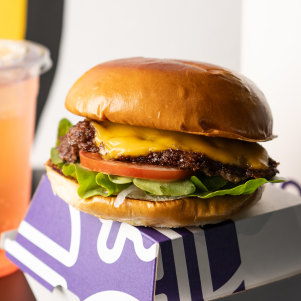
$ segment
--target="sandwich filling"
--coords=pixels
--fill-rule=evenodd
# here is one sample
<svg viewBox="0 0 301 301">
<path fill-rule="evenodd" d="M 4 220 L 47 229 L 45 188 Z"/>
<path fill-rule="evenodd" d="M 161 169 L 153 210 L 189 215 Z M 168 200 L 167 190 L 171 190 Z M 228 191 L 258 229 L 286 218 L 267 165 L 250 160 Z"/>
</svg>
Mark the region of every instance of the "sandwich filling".
<svg viewBox="0 0 301 301">
<path fill-rule="evenodd" d="M 261 185 L 273 178 L 277 172 L 277 163 L 269 157 L 265 149 L 256 143 L 222 138 L 215 138 L 183 133 L 104 122 L 99 123 L 91 120 L 82 121 L 73 126 L 66 120 L 61 120 L 59 128 L 57 147 L 52 149 L 52 163 L 59 167 L 64 174 L 76 178 L 79 183 L 85 178 L 78 175 L 87 172 L 94 173 L 94 183 L 100 182 L 104 192 L 105 196 L 121 194 L 137 195 L 143 199 L 151 198 L 168 199 L 178 197 L 189 196 L 210 197 L 228 194 L 234 195 L 252 193 Z M 147 176 L 156 173 L 163 175 L 162 170 L 170 174 L 177 175 L 167 181 L 157 180 L 157 176 Z M 108 193 L 108 187 L 104 183 L 111 182 L 115 188 Z M 149 169 L 139 178 L 141 170 Z M 100 191 L 94 188 L 94 193 L 103 195 Z M 114 185 L 121 185 L 118 189 Z M 124 169 L 128 173 L 122 173 Z M 131 170 L 136 171 L 131 174 Z"/>
<path fill-rule="evenodd" d="M 203 173 L 208 176 L 220 176 L 231 182 L 237 183 L 249 178 L 258 178 L 262 177 L 270 179 L 276 175 L 277 171 L 277 163 L 269 157 L 265 149 L 256 143 L 220 138 L 214 138 L 189 134 L 117 124 L 106 122 L 100 123 L 86 120 L 78 123 L 68 131 L 68 133 L 62 138 L 58 148 L 59 155 L 61 159 L 69 163 L 73 163 L 77 161 L 79 157 L 79 151 L 83 150 L 87 152 L 100 153 L 105 160 L 112 160 L 137 164 L 143 164 L 154 165 L 177 168 L 190 171 L 193 173 Z"/>
</svg>

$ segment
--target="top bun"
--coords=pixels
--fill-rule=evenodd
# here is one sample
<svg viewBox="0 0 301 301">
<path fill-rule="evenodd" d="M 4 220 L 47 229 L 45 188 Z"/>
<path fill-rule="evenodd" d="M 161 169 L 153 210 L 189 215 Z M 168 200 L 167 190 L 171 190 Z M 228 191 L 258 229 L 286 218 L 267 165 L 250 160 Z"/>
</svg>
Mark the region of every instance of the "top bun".
<svg viewBox="0 0 301 301">
<path fill-rule="evenodd" d="M 154 59 L 138 57 L 111 61 L 98 65 L 87 72 L 74 84 L 67 96 L 65 104 L 67 109 L 75 114 L 99 121 L 108 120 L 112 122 L 202 135 L 216 137 L 221 137 L 251 141 L 265 141 L 273 138 L 272 130 L 273 122 L 270 109 L 264 95 L 253 82 L 241 75 L 218 66 L 205 63 L 168 59 Z"/>
</svg>

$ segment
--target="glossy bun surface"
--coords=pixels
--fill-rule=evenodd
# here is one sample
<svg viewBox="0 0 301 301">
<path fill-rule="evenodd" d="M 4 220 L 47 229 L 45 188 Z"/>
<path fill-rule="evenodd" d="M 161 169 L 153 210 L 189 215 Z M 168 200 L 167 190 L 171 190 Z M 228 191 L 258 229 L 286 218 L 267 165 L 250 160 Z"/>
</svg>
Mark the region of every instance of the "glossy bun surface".
<svg viewBox="0 0 301 301">
<path fill-rule="evenodd" d="M 111 61 L 98 65 L 87 72 L 75 83 L 68 93 L 65 104 L 67 109 L 75 114 L 99 121 L 108 120 L 112 122 L 175 131 L 184 132 L 215 137 L 221 137 L 251 141 L 265 141 L 273 138 L 272 128 L 273 122 L 270 109 L 264 95 L 253 82 L 241 75 L 221 67 L 205 63 L 167 59 L 154 59 L 138 57 Z"/>
</svg>

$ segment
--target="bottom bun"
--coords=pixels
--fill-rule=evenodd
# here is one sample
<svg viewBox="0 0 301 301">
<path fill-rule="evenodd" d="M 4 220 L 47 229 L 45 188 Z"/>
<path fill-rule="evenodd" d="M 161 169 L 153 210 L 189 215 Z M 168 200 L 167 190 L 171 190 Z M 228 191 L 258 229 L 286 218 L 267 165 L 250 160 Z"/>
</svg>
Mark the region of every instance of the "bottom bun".
<svg viewBox="0 0 301 301">
<path fill-rule="evenodd" d="M 264 188 L 260 187 L 252 194 L 235 196 L 226 195 L 205 199 L 190 197 L 180 199 L 165 201 L 149 201 L 126 198 L 118 208 L 114 207 L 114 202 L 117 197 L 109 197 L 95 196 L 85 199 L 80 198 L 77 193 L 78 185 L 77 181 L 62 174 L 48 161 L 45 166 L 54 193 L 69 204 L 76 208 L 99 218 L 114 220 L 131 224 L 137 226 L 168 227 L 175 227 L 194 226 L 219 222 L 231 218 L 249 207 L 260 199 Z"/>
</svg>

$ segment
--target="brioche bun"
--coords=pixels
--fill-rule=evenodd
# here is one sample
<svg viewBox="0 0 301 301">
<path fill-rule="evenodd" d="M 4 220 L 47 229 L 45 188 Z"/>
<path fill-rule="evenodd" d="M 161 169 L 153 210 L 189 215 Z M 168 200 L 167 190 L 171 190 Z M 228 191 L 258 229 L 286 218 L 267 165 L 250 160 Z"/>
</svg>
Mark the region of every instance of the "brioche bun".
<svg viewBox="0 0 301 301">
<path fill-rule="evenodd" d="M 271 112 L 265 97 L 255 84 L 245 77 L 221 67 L 205 63 L 167 59 L 151 59 L 138 57 L 138 58 L 121 59 L 100 64 L 87 72 L 73 85 L 67 96 L 65 104 L 67 109 L 73 113 L 82 116 L 98 121 L 108 120 L 112 122 L 202 135 L 216 137 L 221 137 L 251 141 L 265 141 L 273 138 L 272 130 L 273 122 Z"/>
<path fill-rule="evenodd" d="M 99 218 L 110 219 L 131 224 L 137 226 L 168 227 L 175 227 L 194 226 L 217 222 L 229 219 L 240 213 L 259 200 L 262 196 L 263 188 L 259 187 L 253 194 L 234 196 L 222 196 L 206 199 L 189 197 L 185 198 L 167 201 L 149 201 L 126 198 L 118 208 L 114 207 L 114 202 L 117 197 L 108 197 L 96 196 L 85 199 L 79 198 L 77 191 L 79 184 L 73 179 L 65 176 L 55 169 L 50 160 L 45 165 L 47 172 L 53 191 L 63 200 L 77 209 L 90 214 Z"/>
</svg>

